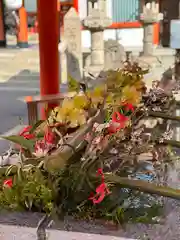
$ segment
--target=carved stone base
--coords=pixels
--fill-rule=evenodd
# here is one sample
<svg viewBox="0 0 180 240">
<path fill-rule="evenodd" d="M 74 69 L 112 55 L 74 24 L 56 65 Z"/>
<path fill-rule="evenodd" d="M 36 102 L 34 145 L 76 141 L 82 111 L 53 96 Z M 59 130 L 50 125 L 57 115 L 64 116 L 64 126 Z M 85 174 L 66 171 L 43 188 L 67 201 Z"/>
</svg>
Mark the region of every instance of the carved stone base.
<svg viewBox="0 0 180 240">
<path fill-rule="evenodd" d="M 102 70 L 104 70 L 104 66 L 102 65 L 91 65 L 86 68 L 86 72 L 88 72 L 92 74 L 93 76 L 97 77 Z"/>
<path fill-rule="evenodd" d="M 161 61 L 159 61 L 161 60 L 157 58 L 159 57 L 153 56 L 142 56 L 144 55 L 140 56 L 137 60 L 137 61 L 142 68 L 146 68 L 150 69 L 158 67 L 161 67 L 162 65 Z"/>
</svg>

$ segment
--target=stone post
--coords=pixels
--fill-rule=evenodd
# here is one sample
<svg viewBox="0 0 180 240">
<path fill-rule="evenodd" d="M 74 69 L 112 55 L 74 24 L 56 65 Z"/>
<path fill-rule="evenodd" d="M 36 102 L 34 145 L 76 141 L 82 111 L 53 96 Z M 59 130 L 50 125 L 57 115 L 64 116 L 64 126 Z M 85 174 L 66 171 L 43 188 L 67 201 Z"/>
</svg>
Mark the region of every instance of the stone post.
<svg viewBox="0 0 180 240">
<path fill-rule="evenodd" d="M 153 24 L 145 23 L 144 21 L 144 27 L 143 25 L 144 29 L 143 44 L 143 55 L 145 56 L 149 56 L 153 55 L 154 44 L 153 43 Z"/>
<path fill-rule="evenodd" d="M 91 34 L 91 64 L 95 66 L 104 66 L 104 40 L 103 31 L 97 30 L 99 31 L 92 31 Z"/>
<path fill-rule="evenodd" d="M 140 19 L 143 25 L 144 30 L 143 45 L 143 56 L 152 56 L 153 54 L 154 47 L 153 40 L 153 27 L 154 23 L 157 23 L 163 19 L 163 14 L 161 13 L 159 13 L 159 4 L 158 4 L 154 2 L 150 3 L 147 3 L 143 8 L 143 12 L 140 16 Z"/>
<path fill-rule="evenodd" d="M 66 50 L 68 74 L 69 76 L 77 81 L 81 81 L 82 80 L 83 66 L 82 44 L 81 35 L 81 21 L 79 16 L 77 12 L 74 8 L 71 8 L 66 14 L 64 18 L 64 39 L 66 42 L 67 46 L 67 50 Z"/>
<path fill-rule="evenodd" d="M 105 0 L 98 0 L 96 1 L 98 8 L 95 8 L 95 0 L 91 0 L 89 1 L 88 2 L 89 10 L 88 15 L 83 22 L 85 27 L 91 32 L 91 62 L 89 67 L 88 68 L 88 72 L 90 72 L 94 75 L 97 75 L 104 67 L 105 56 L 104 55 L 104 30 L 112 23 L 111 19 L 107 17 L 106 10 L 106 5 Z"/>
<path fill-rule="evenodd" d="M 163 14 L 161 13 L 159 13 L 159 4 L 158 4 L 155 2 L 150 2 L 152 3 L 148 3 L 143 7 L 143 11 L 141 15 L 140 16 L 140 20 L 142 23 L 144 31 L 143 44 L 143 51 L 140 55 L 139 60 L 138 58 L 139 65 L 143 68 L 149 68 L 150 71 L 151 69 L 151 73 L 153 72 L 155 73 L 156 72 L 156 68 L 160 68 L 162 64 L 161 63 L 161 59 L 160 61 L 159 57 L 154 55 L 153 33 L 154 27 L 153 28 L 154 23 L 157 23 L 163 19 Z"/>
<path fill-rule="evenodd" d="M 65 40 L 63 40 L 59 43 L 58 47 L 59 53 L 60 64 L 59 68 L 60 80 L 61 84 L 66 84 L 68 83 L 68 79 L 67 64 L 67 44 Z"/>
</svg>

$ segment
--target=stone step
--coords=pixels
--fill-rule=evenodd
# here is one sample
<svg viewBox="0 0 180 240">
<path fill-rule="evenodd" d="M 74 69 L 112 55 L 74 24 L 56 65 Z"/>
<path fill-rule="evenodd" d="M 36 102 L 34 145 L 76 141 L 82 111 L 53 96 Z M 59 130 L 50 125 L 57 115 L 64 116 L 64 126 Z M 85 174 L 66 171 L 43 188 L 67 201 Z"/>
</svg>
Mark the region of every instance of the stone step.
<svg viewBox="0 0 180 240">
<path fill-rule="evenodd" d="M 55 240 L 59 239 L 64 240 L 134 240 L 136 239 L 124 238 L 118 237 L 105 235 L 95 234 L 84 233 L 78 232 L 73 232 L 56 230 L 52 230 L 48 229 L 47 231 L 47 235 L 49 240 Z M 2 225 L 1 223 L 0 228 L 0 239 L 4 239 L 23 240 L 32 240 L 37 239 L 36 230 L 35 228 L 26 227 L 7 225 Z"/>
</svg>

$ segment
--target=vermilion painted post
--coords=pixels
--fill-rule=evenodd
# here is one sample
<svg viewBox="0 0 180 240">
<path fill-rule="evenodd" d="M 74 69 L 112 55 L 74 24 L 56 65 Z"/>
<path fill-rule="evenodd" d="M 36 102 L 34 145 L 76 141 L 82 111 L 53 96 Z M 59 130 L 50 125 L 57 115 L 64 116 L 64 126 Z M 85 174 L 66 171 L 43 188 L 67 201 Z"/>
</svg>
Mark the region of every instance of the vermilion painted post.
<svg viewBox="0 0 180 240">
<path fill-rule="evenodd" d="M 40 92 L 41 96 L 50 95 L 59 93 L 59 63 L 58 44 L 59 40 L 58 21 L 57 0 L 38 0 L 37 3 L 38 19 L 39 41 L 40 66 Z M 43 113 L 43 119 L 45 116 Z M 52 106 L 48 106 L 49 108 Z"/>
<path fill-rule="evenodd" d="M 74 8 L 75 8 L 78 13 L 79 11 L 79 5 L 78 1 L 80 0 L 74 0 Z"/>
<path fill-rule="evenodd" d="M 3 0 L 0 0 L 0 47 L 2 48 L 6 47 L 6 39 L 5 30 L 4 15 L 4 7 Z"/>
<path fill-rule="evenodd" d="M 27 14 L 26 10 L 24 6 L 23 6 L 19 9 L 18 13 L 19 11 L 19 26 L 17 26 L 18 30 L 17 39 L 17 43 L 18 47 L 23 48 L 27 48 L 28 46 L 28 29 L 27 18 Z"/>
<path fill-rule="evenodd" d="M 159 41 L 160 27 L 160 23 L 155 23 L 154 26 L 153 37 L 153 41 L 155 45 L 159 45 Z"/>
<path fill-rule="evenodd" d="M 60 40 L 60 27 L 61 29 L 60 22 L 60 11 L 61 7 L 60 4 L 60 0 L 57 0 L 57 4 L 58 18 L 58 28 L 59 42 Z"/>
</svg>

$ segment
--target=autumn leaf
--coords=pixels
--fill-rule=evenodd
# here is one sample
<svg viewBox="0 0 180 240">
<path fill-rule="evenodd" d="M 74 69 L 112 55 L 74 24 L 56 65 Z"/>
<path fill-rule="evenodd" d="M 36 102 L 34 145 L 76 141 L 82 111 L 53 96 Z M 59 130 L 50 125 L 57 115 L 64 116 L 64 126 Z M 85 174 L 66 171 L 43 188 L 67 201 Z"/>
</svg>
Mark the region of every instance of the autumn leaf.
<svg viewBox="0 0 180 240">
<path fill-rule="evenodd" d="M 88 97 L 91 99 L 91 102 L 93 106 L 94 107 L 96 108 L 98 104 L 103 102 L 105 95 L 105 86 L 101 86 L 97 87 L 92 91 L 87 92 Z"/>
<path fill-rule="evenodd" d="M 68 123 L 69 121 L 69 126 L 72 128 L 74 128 L 82 125 L 86 123 L 86 116 L 85 111 L 81 110 L 75 108 L 73 111 L 72 110 L 67 119 Z"/>
<path fill-rule="evenodd" d="M 75 80 L 72 76 L 69 75 L 68 78 L 68 87 L 70 91 L 78 91 L 80 87 L 79 82 Z"/>
<path fill-rule="evenodd" d="M 73 99 L 65 98 L 62 103 L 62 104 L 61 108 L 66 109 L 67 112 L 71 111 L 74 107 L 74 104 Z"/>
<path fill-rule="evenodd" d="M 129 86 L 125 86 L 122 90 L 122 101 L 127 101 L 125 102 L 131 103 L 135 106 L 138 105 L 141 99 L 141 92 L 137 91 L 136 87 L 132 86 L 131 87 Z"/>
<path fill-rule="evenodd" d="M 105 85 L 101 85 L 101 86 L 95 88 L 93 92 L 94 96 L 99 97 L 103 97 L 105 93 Z"/>
<path fill-rule="evenodd" d="M 79 96 L 75 96 L 73 99 L 73 104 L 75 108 L 80 109 L 87 109 L 89 106 L 90 102 L 87 96 L 83 95 Z"/>
<path fill-rule="evenodd" d="M 64 108 L 63 108 L 59 109 L 59 110 L 54 118 L 56 122 L 63 123 L 67 122 L 66 121 L 66 119 L 70 111 Z"/>
</svg>

